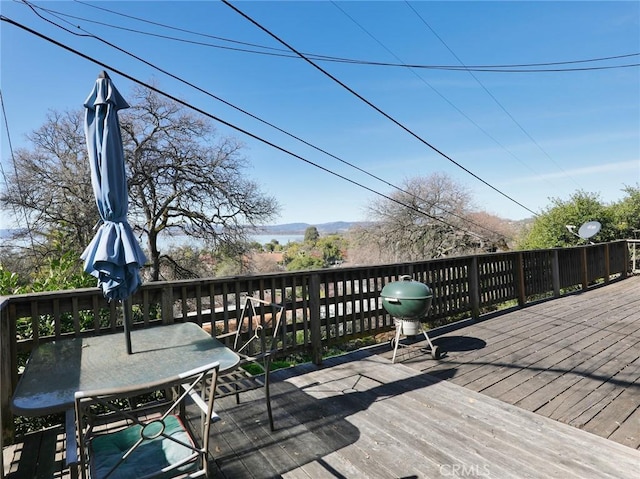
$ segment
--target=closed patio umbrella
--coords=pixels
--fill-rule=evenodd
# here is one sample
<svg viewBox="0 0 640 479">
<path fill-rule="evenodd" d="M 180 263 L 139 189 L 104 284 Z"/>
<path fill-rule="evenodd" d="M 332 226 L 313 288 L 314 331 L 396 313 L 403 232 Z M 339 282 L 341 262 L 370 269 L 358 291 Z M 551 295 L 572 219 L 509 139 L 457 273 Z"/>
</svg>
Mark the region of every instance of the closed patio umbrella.
<svg viewBox="0 0 640 479">
<path fill-rule="evenodd" d="M 102 71 L 99 76 L 91 93 L 85 102 L 85 132 L 91 171 L 91 178 L 98 209 L 102 222 L 95 236 L 82 255 L 85 271 L 98 278 L 98 284 L 107 300 L 121 301 L 124 312 L 124 323 L 127 351 L 131 355 L 130 323 L 131 319 L 127 300 L 141 285 L 139 270 L 146 262 L 146 258 L 127 221 L 128 203 L 128 194 L 123 147 L 117 110 L 130 107 L 114 86 L 106 72 Z"/>
</svg>

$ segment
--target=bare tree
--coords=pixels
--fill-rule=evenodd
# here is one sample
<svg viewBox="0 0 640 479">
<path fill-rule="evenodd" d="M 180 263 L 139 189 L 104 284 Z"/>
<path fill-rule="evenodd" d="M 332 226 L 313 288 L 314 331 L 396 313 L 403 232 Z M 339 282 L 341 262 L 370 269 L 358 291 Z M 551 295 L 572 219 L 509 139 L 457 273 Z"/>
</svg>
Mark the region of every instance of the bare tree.
<svg viewBox="0 0 640 479">
<path fill-rule="evenodd" d="M 89 175 L 89 167 L 81 111 L 61 113 L 50 112 L 44 125 L 27 136 L 34 149 L 20 149 L 15 152 L 15 170 L 9 174 L 0 198 L 5 209 L 14 213 L 18 224 L 28 223 L 28 227 L 20 230 L 23 234 L 29 232 L 42 255 L 48 255 L 47 238 L 54 236 L 58 240 L 63 240 L 67 247 L 80 251 L 91 239 L 94 233 L 93 228 L 99 219 Z"/>
<path fill-rule="evenodd" d="M 468 217 L 469 223 L 465 226 L 468 230 L 476 233 L 480 239 L 480 249 L 484 252 L 509 251 L 513 245 L 510 245 L 516 237 L 520 229 L 515 223 L 484 211 L 469 213 Z"/>
<path fill-rule="evenodd" d="M 377 253 L 378 261 L 385 262 L 412 261 L 455 255 L 465 250 L 478 239 L 465 228 L 465 218 L 472 209 L 471 195 L 465 188 L 444 174 L 437 173 L 426 177 L 422 176 L 406 179 L 399 189 L 387 195 L 394 200 L 382 199 L 373 202 L 368 208 L 371 226 L 356 232 L 351 239 L 353 250 L 348 253 L 354 262 L 370 262 L 373 250 Z M 362 245 L 366 254 L 362 255 L 358 253 L 358 245 Z"/>
<path fill-rule="evenodd" d="M 246 242 L 247 228 L 266 222 L 276 216 L 279 208 L 275 199 L 264 195 L 257 184 L 245 175 L 246 160 L 241 154 L 242 144 L 232 138 L 216 139 L 214 128 L 207 120 L 189 113 L 185 109 L 147 89 L 135 89 L 132 106 L 120 115 L 125 153 L 131 174 L 129 182 L 131 200 L 130 213 L 135 219 L 131 222 L 141 228 L 146 236 L 151 262 L 151 275 L 153 280 L 158 280 L 162 258 L 158 240 L 160 234 L 184 234 L 203 241 L 205 245 L 214 249 L 222 244 L 228 249 Z M 238 254 L 245 251 L 240 248 Z"/>
<path fill-rule="evenodd" d="M 243 253 L 249 227 L 265 223 L 277 215 L 279 207 L 275 199 L 262 193 L 258 185 L 244 174 L 247 163 L 241 152 L 243 146 L 235 139 L 218 137 L 211 123 L 146 89 L 136 89 L 127 100 L 133 107 L 119 112 L 126 160 L 130 202 L 129 223 L 144 238 L 151 263 L 148 271 L 149 279 L 158 280 L 162 271 L 185 269 L 175 266 L 179 261 L 162 254 L 159 240 L 171 234 L 184 234 L 202 241 L 204 246 L 214 249 L 222 246 L 228 252 L 237 249 L 239 254 Z M 91 186 L 83 126 L 83 110 L 61 114 L 53 112 L 45 124 L 29 137 L 34 149 L 17 151 L 17 172 L 9 178 L 0 198 L 4 205 L 26 211 L 32 228 L 44 235 L 62 231 L 72 240 L 72 246 L 80 253 L 93 236 L 93 227 L 99 219 Z M 172 268 L 162 268 L 163 262 Z"/>
</svg>

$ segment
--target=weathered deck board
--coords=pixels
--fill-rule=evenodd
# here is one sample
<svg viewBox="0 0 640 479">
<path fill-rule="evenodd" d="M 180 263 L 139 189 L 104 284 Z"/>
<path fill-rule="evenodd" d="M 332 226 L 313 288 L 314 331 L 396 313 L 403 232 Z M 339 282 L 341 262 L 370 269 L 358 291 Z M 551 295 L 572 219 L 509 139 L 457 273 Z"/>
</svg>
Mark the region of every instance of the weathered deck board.
<svg viewBox="0 0 640 479">
<path fill-rule="evenodd" d="M 225 477 L 234 477 L 231 469 L 225 469 L 227 461 L 243 460 L 254 465 L 246 477 L 257 478 L 279 476 L 295 478 L 350 477 L 390 478 L 405 477 L 428 478 L 444 476 L 455 468 L 486 477 L 514 478 L 583 477 L 614 478 L 629 477 L 636 473 L 640 452 L 445 381 L 441 381 L 401 364 L 391 364 L 383 358 L 363 351 L 327 361 L 321 369 L 308 365 L 276 373 L 281 380 L 273 384 L 277 432 L 269 433 L 262 400 L 221 410 L 220 415 L 244 419 L 232 424 L 225 420 L 217 430 L 220 438 L 247 426 L 254 434 L 244 451 L 244 458 L 227 458 L 222 450 L 217 460 Z"/>
<path fill-rule="evenodd" d="M 65 470 L 64 453 L 64 436 L 63 427 L 53 428 L 26 436 L 22 443 L 3 449 L 3 459 L 5 477 L 12 479 L 44 479 L 68 477 L 68 469 Z"/>
<path fill-rule="evenodd" d="M 640 448 L 640 430 L 638 426 L 640 387 L 640 276 L 631 278 L 555 300 L 540 303 L 496 317 L 431 339 L 449 352 L 445 358 L 437 362 L 427 355 L 410 350 L 396 360 L 406 365 L 500 400 L 608 438 L 634 448 Z"/>
</svg>

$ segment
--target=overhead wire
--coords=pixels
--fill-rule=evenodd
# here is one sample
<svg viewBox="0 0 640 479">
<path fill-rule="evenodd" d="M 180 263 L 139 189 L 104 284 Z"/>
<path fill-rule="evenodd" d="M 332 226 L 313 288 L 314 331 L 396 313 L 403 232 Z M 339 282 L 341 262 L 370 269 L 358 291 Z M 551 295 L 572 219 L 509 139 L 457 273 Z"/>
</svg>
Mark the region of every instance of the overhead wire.
<svg viewBox="0 0 640 479">
<path fill-rule="evenodd" d="M 479 124 L 422 76 L 416 72 L 412 67 L 408 70 L 417 77 L 420 81 L 426 85 L 436 94 L 473 125 L 499 147 L 511 156 L 515 160 L 531 171 L 533 174 L 539 174 L 514 153 L 505 146 L 489 132 Z M 362 30 L 397 60 L 403 62 L 400 58 L 362 25 L 346 11 L 334 1 L 330 2 Z"/>
<path fill-rule="evenodd" d="M 5 126 L 8 144 L 13 168 L 16 180 L 16 185 L 20 198 L 24 198 L 24 191 L 18 174 L 17 163 L 14 151 L 7 117 L 2 89 L 0 89 L 0 103 L 2 111 L 3 119 Z M 19 208 L 23 213 L 28 235 L 32 248 L 35 249 L 35 242 L 31 222 L 25 208 Z M 4 181 L 8 184 L 6 173 L 1 162 L 0 163 L 0 170 Z M 14 213 L 17 215 L 16 209 L 19 209 L 13 204 Z"/>
<path fill-rule="evenodd" d="M 487 94 L 494 102 L 533 144 L 538 148 L 540 152 L 556 166 L 567 178 L 571 179 L 578 188 L 582 188 L 582 186 L 557 163 L 551 156 L 528 131 L 506 108 L 484 84 L 480 80 L 473 72 L 467 69 L 465 64 L 460 58 L 449 46 L 439 34 L 434 29 L 407 0 L 405 0 L 405 4 L 410 8 L 421 21 L 444 46 L 476 82 Z"/>
<path fill-rule="evenodd" d="M 453 229 L 481 238 L 481 235 L 452 224 L 444 220 L 380 192 L 316 163 L 247 130 L 208 112 L 156 87 L 101 61 L 45 35 L 4 15 L 0 14 L 0 21 L 6 22 L 53 44 L 80 57 L 115 73 L 135 83 L 159 94 L 181 105 L 243 134 L 297 159 L 328 173 L 358 187 L 368 191 L 399 205 L 405 207 Z"/>
<path fill-rule="evenodd" d="M 472 71 L 502 73 L 534 73 L 583 71 L 638 67 L 640 63 L 577 68 L 558 68 L 548 69 L 535 67 L 566 65 L 607 61 L 640 56 L 640 52 L 587 59 L 550 62 L 492 65 L 434 65 L 395 63 L 346 58 L 313 53 L 304 53 L 308 57 L 320 61 L 342 63 L 367 66 L 393 67 L 453 71 Z M 258 48 L 271 51 L 262 51 L 219 45 L 138 30 L 72 15 L 40 6 L 34 6 L 39 9 L 72 18 L 112 28 L 148 36 L 156 37 L 174 41 L 253 54 L 299 59 L 300 57 L 283 49 L 221 37 L 173 26 L 126 14 L 94 4 L 87 3 L 79 0 L 73 0 L 77 3 L 116 15 L 168 29 L 225 42 Z M 22 0 L 23 4 L 29 2 Z"/>
<path fill-rule="evenodd" d="M 203 37 L 241 45 L 249 46 L 277 51 L 286 52 L 285 49 L 270 47 L 249 42 L 240 41 L 196 31 L 154 21 L 148 19 L 127 14 L 93 4 L 77 0 L 72 0 L 76 3 L 126 18 L 156 26 L 159 26 L 168 29 Z M 68 17 L 76 18 L 95 23 L 101 23 L 99 22 L 79 17 L 73 17 L 69 14 Z M 117 27 L 114 25 L 103 23 L 101 24 L 113 27 Z M 147 33 L 143 32 L 138 32 L 141 33 Z"/>
<path fill-rule="evenodd" d="M 220 0 L 225 4 L 259 28 L 270 36 L 278 41 L 297 54 L 315 68 L 372 108 L 423 144 L 462 170 L 510 201 L 528 211 L 537 217 L 538 213 L 529 208 L 491 184 L 437 148 L 399 121 L 368 100 L 336 77 L 309 59 L 296 49 L 280 38 L 268 29 L 252 18 L 227 0 Z"/>
<path fill-rule="evenodd" d="M 413 193 L 403 189 L 382 178 L 377 176 L 362 168 L 339 157 L 303 139 L 235 105 L 192 83 L 106 40 L 94 34 L 89 32 L 77 25 L 74 27 L 86 33 L 80 34 L 55 23 L 39 14 L 36 10 L 32 8 L 35 14 L 40 18 L 71 34 L 78 36 L 90 37 L 107 45 L 123 53 L 188 86 L 274 129 L 296 140 L 369 176 L 391 187 L 400 192 L 426 203 L 430 203 L 429 202 Z M 444 211 L 452 216 L 457 218 L 470 225 L 477 227 L 495 235 L 504 236 L 504 234 L 499 233 L 456 213 L 443 208 Z M 48 13 L 58 18 L 55 14 Z M 60 19 L 62 22 L 67 20 Z"/>
</svg>

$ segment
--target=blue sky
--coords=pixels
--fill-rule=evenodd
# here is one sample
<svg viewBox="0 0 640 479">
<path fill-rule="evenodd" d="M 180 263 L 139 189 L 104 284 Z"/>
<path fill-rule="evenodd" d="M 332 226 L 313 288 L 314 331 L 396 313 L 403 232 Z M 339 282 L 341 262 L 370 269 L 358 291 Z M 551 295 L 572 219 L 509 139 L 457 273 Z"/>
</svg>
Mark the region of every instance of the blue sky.
<svg viewBox="0 0 640 479">
<path fill-rule="evenodd" d="M 410 134 L 304 60 L 222 2 L 91 2 L 33 2 L 41 15 L 79 33 L 75 26 L 109 41 L 236 106 L 396 186 L 409 177 L 444 172 L 471 191 L 477 208 L 510 219 L 526 218 L 548 206 L 550 197 L 568 199 L 577 189 L 598 193 L 606 203 L 621 199 L 623 186 L 640 183 L 640 67 L 579 71 L 524 73 L 448 71 L 313 60 L 316 64 L 416 135 Z M 242 2 L 233 5 L 301 53 L 371 62 L 419 65 L 502 65 L 568 62 L 640 53 L 640 2 L 327 2 Z M 80 109 L 102 67 L 2 21 L 0 83 L 9 132 L 14 149 L 28 146 L 24 135 L 44 124 L 48 111 Z M 301 222 L 357 221 L 366 219 L 366 206 L 379 196 L 219 123 L 217 133 L 242 139 L 250 166 L 248 174 L 283 205 L 276 223 Z M 21 2 L 1 0 L 2 15 L 175 96 L 325 168 L 385 195 L 393 188 L 243 114 L 95 40 L 73 35 L 41 19 Z M 588 68 L 640 63 L 639 55 L 614 60 L 568 64 L 545 68 Z M 526 208 L 493 190 L 424 144 L 425 141 Z M 5 171 L 12 169 L 5 122 L 2 118 L 2 164 Z M 107 69 L 124 98 L 135 83 Z M 139 31 L 202 43 L 197 44 L 140 34 Z M 5 213 L 0 227 L 8 226 Z M 130 17 L 144 18 L 155 26 Z"/>
</svg>

